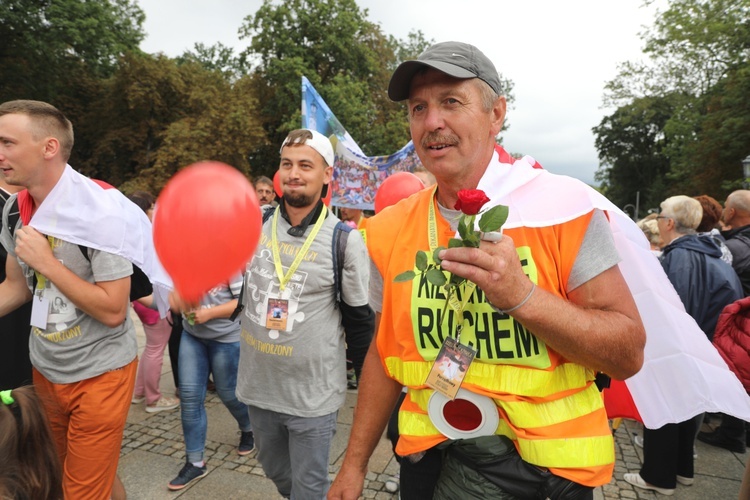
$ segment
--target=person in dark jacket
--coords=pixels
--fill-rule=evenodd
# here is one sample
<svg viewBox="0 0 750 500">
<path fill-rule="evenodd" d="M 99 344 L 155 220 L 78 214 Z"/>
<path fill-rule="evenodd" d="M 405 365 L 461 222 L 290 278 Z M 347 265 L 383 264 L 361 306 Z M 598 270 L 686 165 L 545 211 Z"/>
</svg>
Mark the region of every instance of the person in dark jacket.
<svg viewBox="0 0 750 500">
<path fill-rule="evenodd" d="M 660 260 L 667 275 L 688 311 L 711 341 L 720 314 L 725 306 L 743 297 L 742 286 L 738 277 L 730 265 L 721 260 L 722 251 L 713 239 L 698 236 L 695 231 L 702 219 L 703 211 L 700 201 L 686 196 L 673 196 L 661 203 L 661 211 L 657 219 L 660 235 L 665 245 Z M 704 415 L 700 414 L 688 421 L 665 425 L 658 429 L 644 429 L 644 460 L 640 473 L 623 475 L 626 481 L 642 489 L 653 490 L 666 495 L 673 494 L 677 482 L 687 486 L 694 482 L 693 445 Z"/>
<path fill-rule="evenodd" d="M 730 194 L 727 199 L 722 214 L 722 222 L 733 229 L 721 232 L 726 240 L 726 244 L 732 254 L 732 266 L 739 277 L 743 287 L 744 296 L 750 296 L 750 190 L 738 190 Z M 714 446 L 724 448 L 737 453 L 744 453 L 746 449 L 748 440 L 748 423 L 730 415 L 722 415 L 721 425 L 713 432 L 700 432 L 697 438 L 701 441 Z"/>
<path fill-rule="evenodd" d="M 702 208 L 699 202 L 692 198 L 676 196 L 663 201 L 661 214 L 657 218 L 660 234 L 665 244 L 661 258 L 662 265 L 667 275 L 681 299 L 687 311 L 695 320 L 711 341 L 719 315 L 725 306 L 743 297 L 742 286 L 738 277 L 731 266 L 721 260 L 722 253 L 718 244 L 710 238 L 701 238 L 695 233 L 702 216 Z"/>
<path fill-rule="evenodd" d="M 733 192 L 727 197 L 722 215 L 722 222 L 731 229 L 721 232 L 726 241 L 726 244 L 733 256 L 732 265 L 742 283 L 745 297 L 750 295 L 750 190 L 738 190 Z"/>
</svg>

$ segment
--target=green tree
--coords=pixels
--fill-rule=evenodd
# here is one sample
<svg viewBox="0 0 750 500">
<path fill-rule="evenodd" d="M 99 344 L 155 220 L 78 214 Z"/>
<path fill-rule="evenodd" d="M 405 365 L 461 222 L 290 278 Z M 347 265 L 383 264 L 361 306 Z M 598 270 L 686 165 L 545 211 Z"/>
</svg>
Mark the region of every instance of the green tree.
<svg viewBox="0 0 750 500">
<path fill-rule="evenodd" d="M 142 28 L 144 14 L 133 0 L 4 0 L 0 5 L 0 102 L 17 99 L 32 99 L 46 101 L 60 108 L 73 122 L 76 132 L 76 143 L 71 159 L 72 164 L 78 166 L 92 156 L 99 130 L 97 123 L 88 123 L 86 117 L 91 114 L 91 104 L 99 100 L 104 89 L 103 83 L 116 69 L 119 57 L 127 51 L 137 51 L 144 34 Z"/>
<path fill-rule="evenodd" d="M 186 51 L 176 59 L 178 64 L 194 62 L 211 71 L 217 71 L 221 73 L 227 78 L 232 81 L 237 79 L 245 73 L 242 59 L 234 53 L 234 49 L 219 43 L 209 46 L 202 43 L 195 43 L 193 51 Z"/>
<path fill-rule="evenodd" d="M 249 152 L 265 143 L 265 136 L 253 110 L 258 106 L 250 80 L 246 77 L 232 83 L 220 70 L 210 70 L 195 62 L 178 62 L 163 55 L 153 56 L 133 53 L 124 56 L 117 72 L 106 83 L 106 90 L 93 106 L 85 122 L 96 126 L 99 132 L 90 158 L 78 165 L 82 172 L 107 181 L 127 192 L 143 188 L 157 194 L 173 174 L 183 167 L 201 160 L 214 160 L 228 163 L 246 174 L 250 174 Z"/>
<path fill-rule="evenodd" d="M 365 153 L 371 156 L 390 154 L 403 147 L 410 138 L 407 117 L 403 103 L 393 103 L 387 96 L 387 88 L 393 70 L 404 60 L 414 58 L 431 44 L 419 30 L 410 33 L 405 42 L 384 34 L 379 25 L 368 21 L 368 9 L 360 9 L 354 0 L 291 0 L 281 3 L 266 0 L 255 14 L 246 17 L 240 30 L 241 38 L 251 41 L 241 56 L 252 71 L 261 107 L 260 114 L 270 145 L 254 153 L 270 176 L 275 170 L 278 160 L 277 147 L 289 130 L 300 127 L 301 76 L 307 77 Z M 513 83 L 506 80 L 509 91 Z"/>
<path fill-rule="evenodd" d="M 596 180 L 601 182 L 602 191 L 612 202 L 621 207 L 634 202 L 639 191 L 641 206 L 655 207 L 663 200 L 664 178 L 669 168 L 669 160 L 663 152 L 667 144 L 664 128 L 672 113 L 672 106 L 668 99 L 656 98 L 642 98 L 636 100 L 630 105 L 622 106 L 613 114 L 603 119 L 599 126 L 593 129 L 596 139 L 595 144 L 602 164 L 596 173 Z"/>
<path fill-rule="evenodd" d="M 144 13 L 133 0 L 6 0 L 0 3 L 0 31 L 2 38 L 0 45 L 0 101 L 21 98 L 31 98 L 53 102 L 70 95 L 69 87 L 75 85 L 79 78 L 106 77 L 114 71 L 119 56 L 130 50 L 136 50 L 144 35 L 142 28 Z"/>
<path fill-rule="evenodd" d="M 605 104 L 618 107 L 617 112 L 605 120 L 628 113 L 627 107 L 636 105 L 641 99 L 666 99 L 672 109 L 661 129 L 664 135 L 664 146 L 654 151 L 655 156 L 650 162 L 660 163 L 662 156 L 667 158 L 669 166 L 655 186 L 667 186 L 660 195 L 662 199 L 671 194 L 696 194 L 707 193 L 721 199 L 741 176 L 740 162 L 748 153 L 747 139 L 750 132 L 750 115 L 746 106 L 747 76 L 750 52 L 750 0 L 672 0 L 666 10 L 658 13 L 653 28 L 642 35 L 645 43 L 644 53 L 650 58 L 646 63 L 627 62 L 621 65 L 619 75 L 605 86 Z M 616 172 L 630 162 L 625 158 L 613 158 L 610 151 L 600 150 L 600 158 L 606 162 L 602 169 L 602 177 L 625 182 L 629 172 Z M 608 133 L 596 144 L 608 144 L 618 135 L 600 127 L 594 133 Z M 628 147 L 619 148 L 622 154 L 628 154 Z M 609 124 L 615 126 L 621 121 L 614 119 Z M 609 189 L 618 189 L 610 184 Z"/>
</svg>

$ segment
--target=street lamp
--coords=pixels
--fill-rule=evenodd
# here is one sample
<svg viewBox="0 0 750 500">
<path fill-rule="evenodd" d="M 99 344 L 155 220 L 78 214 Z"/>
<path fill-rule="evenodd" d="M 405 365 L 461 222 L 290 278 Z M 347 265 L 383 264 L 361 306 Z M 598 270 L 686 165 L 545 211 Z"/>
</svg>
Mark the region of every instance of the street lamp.
<svg viewBox="0 0 750 500">
<path fill-rule="evenodd" d="M 747 190 L 748 186 L 748 178 L 750 178 L 750 155 L 749 155 L 744 159 L 742 160 L 743 172 L 743 185 Z"/>
<path fill-rule="evenodd" d="M 636 220 L 636 206 L 632 204 L 627 204 L 623 207 L 623 211 L 628 215 L 634 220 Z M 631 216 L 628 209 L 632 210 L 632 214 Z"/>
</svg>

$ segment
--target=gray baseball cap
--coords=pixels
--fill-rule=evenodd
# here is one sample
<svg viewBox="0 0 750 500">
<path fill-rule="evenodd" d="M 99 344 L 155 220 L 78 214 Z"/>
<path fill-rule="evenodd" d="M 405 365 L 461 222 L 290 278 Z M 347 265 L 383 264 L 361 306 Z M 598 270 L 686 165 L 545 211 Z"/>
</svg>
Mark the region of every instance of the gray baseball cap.
<svg viewBox="0 0 750 500">
<path fill-rule="evenodd" d="M 479 78 L 488 84 L 499 96 L 501 92 L 501 86 L 497 71 L 493 63 L 478 49 L 472 45 L 460 42 L 450 41 L 435 44 L 426 49 L 416 60 L 406 61 L 399 65 L 393 74 L 389 84 L 388 91 L 389 98 L 394 101 L 408 100 L 412 78 L 418 71 L 426 66 L 430 67 L 456 78 L 464 79 Z"/>
</svg>

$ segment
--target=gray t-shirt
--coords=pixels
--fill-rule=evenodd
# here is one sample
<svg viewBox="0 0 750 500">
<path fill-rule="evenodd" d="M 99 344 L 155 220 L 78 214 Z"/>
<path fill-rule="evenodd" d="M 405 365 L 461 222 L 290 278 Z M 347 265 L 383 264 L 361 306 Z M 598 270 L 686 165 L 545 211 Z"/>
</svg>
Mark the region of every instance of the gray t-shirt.
<svg viewBox="0 0 750 500">
<path fill-rule="evenodd" d="M 49 301 L 46 329 L 42 329 L 32 326 L 30 340 L 30 356 L 33 366 L 51 382 L 61 384 L 72 383 L 88 379 L 127 365 L 137 356 L 137 344 L 134 326 L 128 314 L 123 323 L 114 328 L 110 328 L 80 310 L 52 283 L 46 279 L 38 282 L 37 289 L 33 288 L 34 271 L 19 260 L 29 288 L 36 295 L 31 301 L 36 301 L 40 295 Z M 116 280 L 132 275 L 132 265 L 128 260 L 110 253 L 87 248 L 90 261 L 85 258 L 79 246 L 57 239 L 52 239 L 53 255 L 78 277 L 90 283 Z M 15 258 L 15 242 L 7 229 L 4 216 L 0 242 L 7 250 L 10 258 Z M 40 283 L 44 283 L 44 287 L 40 289 Z"/>
<path fill-rule="evenodd" d="M 569 277 L 567 291 L 573 290 L 608 269 L 618 264 L 621 259 L 617 251 L 607 218 L 601 210 L 595 209 L 585 235 Z M 370 261 L 370 272 L 371 276 L 369 289 L 370 305 L 376 312 L 382 312 L 383 278 L 374 263 Z M 438 204 L 440 214 L 449 222 L 451 229 L 456 230 L 461 213 L 460 211 L 446 208 Z"/>
<path fill-rule="evenodd" d="M 240 335 L 240 323 L 239 318 L 232 320 L 228 318 L 214 318 L 202 324 L 191 324 L 187 319 L 185 314 L 183 314 L 183 327 L 185 331 L 198 338 L 225 343 L 230 343 L 239 341 Z M 218 285 L 205 294 L 201 300 L 201 308 L 211 308 L 221 305 L 238 298 L 242 284 L 242 274 L 236 274 L 229 282 Z"/>
<path fill-rule="evenodd" d="M 345 337 L 340 311 L 336 303 L 332 256 L 332 237 L 338 218 L 329 213 L 311 246 L 292 277 L 281 292 L 273 258 L 271 239 L 272 217 L 264 224 L 261 239 L 254 256 L 246 270 L 239 370 L 237 384 L 237 396 L 244 403 L 280 413 L 304 417 L 317 417 L 337 411 L 344 403 L 346 388 Z M 352 230 L 348 236 L 341 283 L 343 300 L 350 306 L 361 306 L 368 303 L 369 266 L 367 253 L 361 234 Z M 288 235 L 289 223 L 279 216 L 277 230 L 282 267 L 285 274 L 314 227 L 312 222 L 302 238 Z M 274 316 L 274 299 L 281 299 L 282 315 L 286 313 L 286 329 L 282 330 L 265 327 L 268 316 Z"/>
</svg>

